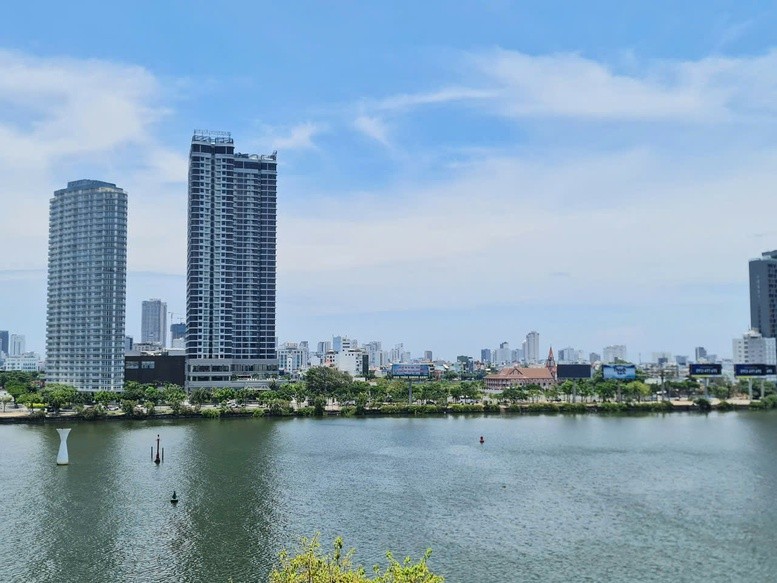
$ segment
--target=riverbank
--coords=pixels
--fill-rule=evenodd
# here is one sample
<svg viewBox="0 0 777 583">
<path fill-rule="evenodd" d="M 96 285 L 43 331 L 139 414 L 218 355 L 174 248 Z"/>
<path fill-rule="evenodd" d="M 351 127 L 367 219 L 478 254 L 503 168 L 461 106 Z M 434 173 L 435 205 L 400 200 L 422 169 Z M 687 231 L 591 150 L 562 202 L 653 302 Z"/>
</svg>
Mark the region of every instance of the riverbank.
<svg viewBox="0 0 777 583">
<path fill-rule="evenodd" d="M 82 422 L 122 420 L 127 421 L 187 419 L 209 419 L 251 417 L 317 417 L 333 416 L 356 417 L 404 416 L 410 417 L 472 414 L 495 415 L 639 415 L 651 413 L 698 412 L 763 409 L 758 402 L 741 399 L 728 401 L 713 399 L 692 401 L 684 400 L 618 403 L 614 402 L 592 403 L 540 402 L 503 405 L 486 403 L 437 405 L 407 404 L 385 404 L 376 407 L 358 408 L 354 406 L 331 405 L 317 412 L 314 407 L 263 407 L 255 404 L 231 408 L 209 405 L 198 408 L 187 408 L 175 413 L 170 407 L 158 406 L 152 413 L 144 415 L 128 414 L 122 411 L 104 411 L 99 414 L 86 415 L 82 412 L 66 410 L 55 413 L 19 408 L 0 413 L 0 424 L 59 422 Z"/>
</svg>

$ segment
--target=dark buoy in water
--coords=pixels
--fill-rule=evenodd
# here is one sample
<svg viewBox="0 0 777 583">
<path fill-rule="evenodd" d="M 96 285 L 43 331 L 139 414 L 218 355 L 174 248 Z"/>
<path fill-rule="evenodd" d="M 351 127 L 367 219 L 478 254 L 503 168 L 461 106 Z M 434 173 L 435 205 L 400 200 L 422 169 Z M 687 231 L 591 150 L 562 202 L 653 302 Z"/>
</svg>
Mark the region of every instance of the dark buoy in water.
<svg viewBox="0 0 777 583">
<path fill-rule="evenodd" d="M 161 461 L 160 458 L 160 437 L 158 434 L 156 441 L 156 455 L 153 461 L 154 461 L 155 464 L 159 465 Z"/>
<path fill-rule="evenodd" d="M 483 444 L 484 442 L 485 441 L 483 436 L 480 436 L 480 441 L 479 439 L 480 444 Z"/>
<path fill-rule="evenodd" d="M 175 491 L 174 490 L 170 501 L 173 505 L 177 504 L 179 500 L 177 496 Z"/>
</svg>

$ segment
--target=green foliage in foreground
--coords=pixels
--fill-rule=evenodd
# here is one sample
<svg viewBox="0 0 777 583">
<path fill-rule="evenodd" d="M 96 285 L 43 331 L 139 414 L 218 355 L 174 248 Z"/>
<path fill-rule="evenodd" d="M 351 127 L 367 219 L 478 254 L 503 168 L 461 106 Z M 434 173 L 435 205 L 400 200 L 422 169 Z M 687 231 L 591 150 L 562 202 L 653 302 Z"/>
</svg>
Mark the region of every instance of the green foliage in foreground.
<svg viewBox="0 0 777 583">
<path fill-rule="evenodd" d="M 413 563 L 409 557 L 401 563 L 395 560 L 391 553 L 387 553 L 388 564 L 384 569 L 377 565 L 373 569 L 373 576 L 368 575 L 363 567 L 353 565 L 353 549 L 343 553 L 343 541 L 339 537 L 335 540 L 332 553 L 322 553 L 318 535 L 310 539 L 303 538 L 298 553 L 293 555 L 283 551 L 280 556 L 280 566 L 273 569 L 270 575 L 270 583 L 444 583 L 444 578 L 431 572 L 426 564 L 431 553 L 429 549 L 417 563 Z"/>
</svg>

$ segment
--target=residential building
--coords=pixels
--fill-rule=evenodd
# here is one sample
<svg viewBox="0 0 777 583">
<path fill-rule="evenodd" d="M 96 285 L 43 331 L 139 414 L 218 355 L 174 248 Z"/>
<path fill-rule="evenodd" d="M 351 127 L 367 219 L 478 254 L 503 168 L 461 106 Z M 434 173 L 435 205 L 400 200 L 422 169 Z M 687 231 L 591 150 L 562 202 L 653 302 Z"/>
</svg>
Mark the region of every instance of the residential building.
<svg viewBox="0 0 777 583">
<path fill-rule="evenodd" d="M 593 352 L 592 351 L 589 355 L 589 364 L 593 364 L 597 362 L 601 362 L 602 358 L 600 354 Z"/>
<path fill-rule="evenodd" d="M 578 351 L 571 347 L 567 347 L 559 350 L 559 363 L 573 363 L 577 362 L 578 358 Z"/>
<path fill-rule="evenodd" d="M 494 351 L 495 354 L 494 359 L 495 363 L 499 366 L 503 366 L 509 364 L 513 362 L 512 357 L 513 355 L 508 342 L 503 342 L 499 344 L 499 348 Z"/>
<path fill-rule="evenodd" d="M 162 347 L 167 346 L 167 304 L 159 299 L 151 299 L 142 302 L 141 337 L 141 342 L 146 343 L 155 343 Z"/>
<path fill-rule="evenodd" d="M 535 331 L 530 331 L 526 337 L 526 345 L 524 351 L 525 359 L 527 363 L 532 364 L 539 362 L 539 333 Z"/>
<path fill-rule="evenodd" d="M 319 341 L 317 345 L 316 355 L 321 358 L 328 352 L 333 349 L 331 341 Z"/>
<path fill-rule="evenodd" d="M 705 348 L 700 346 L 695 348 L 694 352 L 695 362 L 705 362 L 707 359 L 707 352 Z"/>
<path fill-rule="evenodd" d="M 483 348 L 485 349 L 481 349 L 481 361 L 485 364 L 491 364 L 492 362 L 492 350 L 487 348 Z"/>
<path fill-rule="evenodd" d="M 613 363 L 617 361 L 627 361 L 627 350 L 625 345 L 610 345 L 603 348 L 602 362 L 607 363 Z"/>
<path fill-rule="evenodd" d="M 9 341 L 9 349 L 8 356 L 16 356 L 21 355 L 27 351 L 25 350 L 26 344 L 26 340 L 25 335 L 19 334 L 11 334 Z"/>
<path fill-rule="evenodd" d="M 125 354 L 128 352 L 132 351 L 134 346 L 134 340 L 132 336 L 125 336 L 124 341 L 124 350 Z"/>
<path fill-rule="evenodd" d="M 732 343 L 733 351 L 733 359 L 735 364 L 777 364 L 777 339 L 764 336 L 756 330 L 751 329 L 740 338 L 735 338 Z"/>
<path fill-rule="evenodd" d="M 0 330 L 0 354 L 9 354 L 9 331 L 5 330 Z"/>
<path fill-rule="evenodd" d="M 428 351 L 424 351 L 424 355 L 423 360 L 427 362 L 432 362 L 433 360 L 433 352 L 430 350 L 426 350 Z"/>
<path fill-rule="evenodd" d="M 336 352 L 343 352 L 349 350 L 358 348 L 358 341 L 341 336 L 334 336 L 332 343 L 332 349 Z"/>
<path fill-rule="evenodd" d="M 50 202 L 46 355 L 46 381 L 70 385 L 81 391 L 119 391 L 123 389 L 125 326 L 127 228 L 127 193 L 114 184 L 95 180 L 80 180 L 67 183 L 67 188 L 56 191 Z"/>
<path fill-rule="evenodd" d="M 278 351 L 279 370 L 283 371 L 288 374 L 293 375 L 298 373 L 307 369 L 309 362 L 309 355 L 307 343 L 298 343 L 288 342 L 281 345 Z"/>
<path fill-rule="evenodd" d="M 192 139 L 189 160 L 187 299 L 187 334 L 186 338 L 187 364 L 187 388 L 263 386 L 278 372 L 275 326 L 276 322 L 276 199 L 277 155 L 237 154 L 232 136 L 226 132 L 196 131 Z"/>
<path fill-rule="evenodd" d="M 369 370 L 369 357 L 365 351 L 357 348 L 353 349 L 348 349 L 335 353 L 335 365 L 338 370 L 349 373 L 352 377 L 361 377 L 366 376 Z"/>
</svg>

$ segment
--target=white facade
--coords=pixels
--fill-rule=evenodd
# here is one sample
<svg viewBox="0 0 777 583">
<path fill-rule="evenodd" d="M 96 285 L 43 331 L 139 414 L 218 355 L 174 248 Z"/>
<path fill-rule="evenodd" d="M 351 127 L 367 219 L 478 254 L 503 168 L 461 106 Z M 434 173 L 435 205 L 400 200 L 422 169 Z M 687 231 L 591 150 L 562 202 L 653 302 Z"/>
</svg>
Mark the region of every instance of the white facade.
<svg viewBox="0 0 777 583">
<path fill-rule="evenodd" d="M 309 355 L 306 342 L 304 346 L 289 342 L 284 344 L 278 349 L 279 369 L 289 374 L 293 374 L 308 369 Z"/>
<path fill-rule="evenodd" d="M 735 364 L 777 364 L 777 339 L 773 338 L 765 338 L 758 332 L 754 330 L 750 330 L 740 338 L 735 338 L 732 343 L 733 353 L 733 359 Z"/>
<path fill-rule="evenodd" d="M 25 353 L 25 347 L 26 343 L 25 336 L 21 334 L 11 334 L 9 340 L 9 356 L 16 356 L 21 355 Z"/>
<path fill-rule="evenodd" d="M 8 356 L 4 362 L 4 371 L 13 371 L 36 372 L 40 370 L 40 357 L 38 354 L 30 352 L 17 355 Z"/>
<path fill-rule="evenodd" d="M 532 331 L 527 334 L 526 339 L 524 354 L 527 363 L 531 364 L 539 362 L 539 333 L 535 331 Z"/>
<path fill-rule="evenodd" d="M 499 348 L 493 351 L 493 359 L 495 363 L 499 366 L 506 365 L 511 363 L 513 359 L 513 352 L 510 348 L 508 342 L 501 342 Z"/>
<path fill-rule="evenodd" d="M 604 347 L 602 357 L 602 362 L 607 363 L 612 363 L 616 361 L 616 359 L 624 361 L 627 361 L 627 350 L 625 345 L 612 345 Z"/>
<path fill-rule="evenodd" d="M 46 355 L 46 381 L 70 385 L 81 391 L 119 391 L 123 389 L 126 291 L 127 214 L 127 193 L 115 184 L 92 180 L 68 182 L 67 188 L 56 191 L 50 202 Z"/>
<path fill-rule="evenodd" d="M 349 373 L 351 376 L 358 377 L 365 376 L 366 372 L 363 367 L 363 361 L 366 354 L 363 350 L 357 349 L 350 349 L 336 353 L 335 365 L 338 370 Z"/>
</svg>

